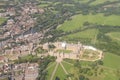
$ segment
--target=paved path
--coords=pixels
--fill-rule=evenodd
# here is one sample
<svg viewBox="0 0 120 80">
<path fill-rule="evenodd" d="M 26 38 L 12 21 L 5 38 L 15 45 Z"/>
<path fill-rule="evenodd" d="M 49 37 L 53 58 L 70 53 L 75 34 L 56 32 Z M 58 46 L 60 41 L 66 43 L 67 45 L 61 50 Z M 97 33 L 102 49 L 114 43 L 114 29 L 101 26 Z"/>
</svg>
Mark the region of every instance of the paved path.
<svg viewBox="0 0 120 80">
<path fill-rule="evenodd" d="M 61 66 L 66 74 L 68 74 L 68 73 L 64 67 L 62 63 L 60 63 Z M 70 78 L 69 76 L 69 80 L 73 80 Z"/>
<path fill-rule="evenodd" d="M 53 80 L 53 78 L 58 67 L 59 63 L 57 63 L 53 72 L 51 76 L 50 80 Z"/>
<path fill-rule="evenodd" d="M 47 70 L 52 67 L 57 63 L 55 62 L 53 63 L 49 66 L 48 66 L 46 70 Z"/>
</svg>

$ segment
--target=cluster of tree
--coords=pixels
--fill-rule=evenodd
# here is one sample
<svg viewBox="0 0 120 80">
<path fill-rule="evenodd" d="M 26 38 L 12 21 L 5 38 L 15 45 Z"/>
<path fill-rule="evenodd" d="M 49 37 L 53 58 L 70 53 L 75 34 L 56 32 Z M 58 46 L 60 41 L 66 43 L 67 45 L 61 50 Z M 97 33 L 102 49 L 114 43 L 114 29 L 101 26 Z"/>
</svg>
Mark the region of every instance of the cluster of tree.
<svg viewBox="0 0 120 80">
<path fill-rule="evenodd" d="M 42 54 L 47 52 L 48 51 L 42 48 L 44 47 L 38 47 L 35 51 L 36 54 Z"/>
<path fill-rule="evenodd" d="M 108 36 L 104 34 L 107 34 L 105 33 L 115 32 L 119 32 L 120 31 L 120 27 L 118 26 L 108 26 L 104 25 L 106 26 L 100 26 L 100 24 L 98 28 L 99 30 L 99 34 L 97 36 L 97 40 L 100 42 L 96 43 L 95 47 L 96 46 L 98 48 L 99 48 L 104 51 L 105 51 L 119 55 L 120 55 L 119 51 L 120 52 L 119 48 L 120 46 L 120 43 L 119 45 L 117 41 L 115 41 Z"/>
<path fill-rule="evenodd" d="M 120 1 L 119 0 L 117 1 L 112 1 L 114 2 L 108 1 L 105 2 L 105 3 L 93 6 L 91 6 L 92 13 L 95 14 L 100 13 L 104 13 L 105 15 L 106 16 L 114 14 L 119 15 L 120 13 L 119 8 L 120 10 L 120 6 L 117 4 L 120 3 Z M 116 6 L 117 5 L 119 6 Z M 107 8 L 107 6 L 108 6 L 108 7 Z"/>
<path fill-rule="evenodd" d="M 17 64 L 29 62 L 32 63 L 37 62 L 40 58 L 31 54 L 23 57 L 18 57 L 18 60 L 14 60 L 15 63 Z"/>
<path fill-rule="evenodd" d="M 96 76 L 101 75 L 102 71 L 103 73 L 103 68 L 99 67 L 102 65 L 103 65 L 103 61 L 101 60 L 100 60 L 93 62 L 89 62 L 89 64 L 86 64 L 88 65 L 84 67 L 83 65 L 82 67 L 80 61 L 76 61 L 74 65 L 75 69 L 77 68 L 77 72 L 74 74 L 72 76 L 77 79 L 79 78 L 79 80 L 88 80 L 90 79 L 86 76 L 92 77 L 90 76 Z M 79 75 L 77 77 L 74 75 Z"/>
<path fill-rule="evenodd" d="M 41 58 L 39 61 L 39 74 L 37 78 L 37 80 L 46 80 L 47 72 L 47 70 L 46 69 L 49 63 L 55 61 L 56 58 L 55 57 L 47 56 L 48 57 Z"/>
</svg>

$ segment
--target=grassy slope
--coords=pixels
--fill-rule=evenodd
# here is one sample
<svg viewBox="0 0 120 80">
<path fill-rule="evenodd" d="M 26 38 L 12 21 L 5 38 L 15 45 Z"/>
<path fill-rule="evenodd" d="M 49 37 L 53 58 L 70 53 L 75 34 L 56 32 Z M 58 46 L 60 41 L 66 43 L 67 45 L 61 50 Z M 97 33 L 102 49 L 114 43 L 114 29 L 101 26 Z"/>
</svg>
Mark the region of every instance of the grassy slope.
<svg viewBox="0 0 120 80">
<path fill-rule="evenodd" d="M 71 31 L 76 30 L 82 27 L 83 27 L 83 23 L 87 21 L 91 23 L 101 24 L 115 26 L 119 25 L 120 27 L 120 21 L 119 23 L 120 16 L 113 15 L 109 16 L 107 16 L 107 17 L 102 14 L 90 15 L 92 14 L 86 15 L 78 14 L 80 15 L 76 15 L 72 17 L 72 20 L 68 21 L 67 21 L 64 23 L 59 27 L 57 28 L 64 31 Z"/>
</svg>

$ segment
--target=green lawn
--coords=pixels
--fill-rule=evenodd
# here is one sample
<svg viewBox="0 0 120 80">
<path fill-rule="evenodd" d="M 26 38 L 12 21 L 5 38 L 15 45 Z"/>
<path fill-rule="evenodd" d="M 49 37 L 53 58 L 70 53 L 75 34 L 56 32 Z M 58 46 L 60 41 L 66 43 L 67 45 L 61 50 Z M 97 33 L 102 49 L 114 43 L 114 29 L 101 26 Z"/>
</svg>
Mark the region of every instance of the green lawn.
<svg viewBox="0 0 120 80">
<path fill-rule="evenodd" d="M 42 8 L 45 7 L 50 6 L 48 5 L 52 4 L 52 2 L 46 1 L 40 1 L 40 4 L 38 6 Z"/>
<path fill-rule="evenodd" d="M 105 34 L 111 37 L 112 39 L 120 41 L 120 32 L 111 32 L 107 34 Z"/>
<path fill-rule="evenodd" d="M 80 15 L 76 15 L 72 17 L 72 20 L 66 21 L 60 26 L 57 28 L 60 30 L 62 30 L 67 32 L 75 30 L 80 29 L 83 27 L 83 23 L 87 22 L 96 24 L 107 25 L 116 26 L 120 26 L 120 21 L 119 23 L 120 16 L 113 15 L 107 16 L 102 15 L 104 14 L 100 14 L 92 15 L 93 14 L 86 15 L 78 14 Z"/>
<path fill-rule="evenodd" d="M 108 65 L 106 66 L 106 62 L 104 60 L 105 63 L 104 66 L 101 67 L 104 69 L 103 73 L 101 75 L 98 75 L 98 76 L 88 76 L 90 80 L 118 80 L 118 76 L 116 76 L 116 69 L 115 66 L 113 66 L 114 68 L 112 68 L 111 66 Z M 64 62 L 62 62 L 63 65 L 68 72 L 74 72 L 75 69 L 74 66 L 71 65 Z M 88 67 L 88 65 L 90 65 L 91 64 L 91 62 L 86 62 L 86 61 L 80 61 L 80 63 L 82 67 Z M 105 59 L 111 56 L 114 56 L 110 54 L 110 55 L 107 55 L 105 56 Z M 112 62 L 110 58 L 109 62 Z M 112 65 L 116 65 L 116 63 Z M 114 55 L 115 56 L 115 55 Z M 114 61 L 115 61 L 115 60 Z M 119 63 L 119 62 L 118 63 Z M 74 63 L 73 63 L 74 64 Z M 110 64 L 111 65 L 111 64 Z"/>
<path fill-rule="evenodd" d="M 0 25 L 7 20 L 5 19 L 7 18 L 4 18 L 0 17 Z"/>
<path fill-rule="evenodd" d="M 112 2 L 117 1 L 119 0 L 97 0 L 93 2 L 89 5 L 96 5 L 101 4 L 108 1 Z"/>
<path fill-rule="evenodd" d="M 59 64 L 56 72 L 54 76 L 53 80 L 55 80 L 56 76 L 60 78 L 60 80 L 64 80 L 66 77 L 66 75 L 64 71 L 60 65 L 61 64 Z"/>
<path fill-rule="evenodd" d="M 40 4 L 39 7 L 44 8 L 42 7 L 46 7 L 50 4 Z"/>
<path fill-rule="evenodd" d="M 69 64 L 65 62 L 62 62 L 63 65 L 67 72 L 70 73 L 74 66 Z"/>
<path fill-rule="evenodd" d="M 70 7 L 75 5 L 72 4 L 63 4 L 63 6 L 67 6 Z"/>
<path fill-rule="evenodd" d="M 94 76 L 96 75 L 90 76 L 86 76 L 89 77 L 90 80 L 118 80 L 119 75 L 118 77 L 116 71 L 118 69 L 120 69 L 120 63 L 119 65 L 120 57 L 120 56 L 115 55 L 110 53 L 105 53 L 104 60 L 103 58 L 104 65 L 99 67 L 102 68 L 103 68 L 103 73 L 100 74 L 102 75 Z M 67 59 L 64 60 L 67 61 L 65 62 L 63 62 L 62 63 L 64 67 L 68 73 L 72 73 L 73 71 L 73 74 L 76 70 L 77 69 L 73 66 L 75 65 L 70 65 L 75 63 L 75 60 Z M 66 75 L 64 71 L 60 65 L 59 63 L 59 65 L 56 72 L 54 76 L 54 79 L 52 80 L 55 80 L 55 77 L 57 76 L 61 79 L 59 80 L 64 80 L 66 77 Z M 80 61 L 81 66 L 84 67 L 89 67 L 89 65 L 93 62 Z M 48 69 L 48 73 L 51 74 L 52 74 L 53 69 L 54 71 L 55 66 L 54 64 L 54 66 Z M 50 75 L 49 74 L 48 80 L 50 79 Z M 69 63 L 65 63 L 68 62 L 72 63 L 71 64 L 67 64 Z M 50 66 L 53 64 L 51 63 L 49 66 Z"/>
<path fill-rule="evenodd" d="M 99 30 L 96 29 L 89 29 L 81 32 L 79 32 L 65 36 L 67 38 L 90 38 L 90 39 L 94 38 L 96 34 L 94 33 L 99 33 L 97 31 Z"/>
<path fill-rule="evenodd" d="M 105 56 L 103 60 L 104 62 L 104 66 L 116 69 L 119 68 L 120 70 L 120 61 L 119 63 L 120 59 L 120 56 L 115 55 L 110 53 L 105 53 Z"/>
<path fill-rule="evenodd" d="M 77 39 L 77 40 L 86 39 L 86 40 L 89 39 L 91 40 L 91 43 L 96 43 L 97 39 L 96 41 L 96 37 L 99 31 L 97 30 L 99 29 L 87 29 L 87 30 L 80 32 L 79 32 L 65 36 L 62 37 L 62 39 L 67 41 Z"/>
<path fill-rule="evenodd" d="M 53 62 L 48 65 L 48 68 L 47 71 L 48 69 L 47 80 L 50 80 L 52 72 L 54 71 L 56 65 L 55 61 L 53 64 Z"/>
<path fill-rule="evenodd" d="M 74 0 L 75 2 L 86 3 L 90 0 Z"/>
<path fill-rule="evenodd" d="M 70 50 L 59 49 L 55 52 L 64 53 L 70 53 L 74 51 Z"/>
</svg>

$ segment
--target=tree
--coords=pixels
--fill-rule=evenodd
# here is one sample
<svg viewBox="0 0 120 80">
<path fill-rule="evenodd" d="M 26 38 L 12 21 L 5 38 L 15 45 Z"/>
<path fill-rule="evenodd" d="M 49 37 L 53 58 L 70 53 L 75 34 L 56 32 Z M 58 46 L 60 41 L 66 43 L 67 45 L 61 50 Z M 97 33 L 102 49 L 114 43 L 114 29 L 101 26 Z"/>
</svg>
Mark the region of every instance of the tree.
<svg viewBox="0 0 120 80">
<path fill-rule="evenodd" d="M 52 44 L 49 44 L 48 46 L 49 50 L 51 50 L 55 48 L 56 47 Z"/>
<path fill-rule="evenodd" d="M 56 77 L 55 80 L 60 80 L 60 78 L 58 77 Z"/>
<path fill-rule="evenodd" d="M 80 75 L 79 78 L 79 80 L 85 80 L 85 76 L 84 75 Z"/>
<path fill-rule="evenodd" d="M 101 60 L 100 60 L 96 62 L 100 65 L 103 65 L 103 61 Z"/>
</svg>

